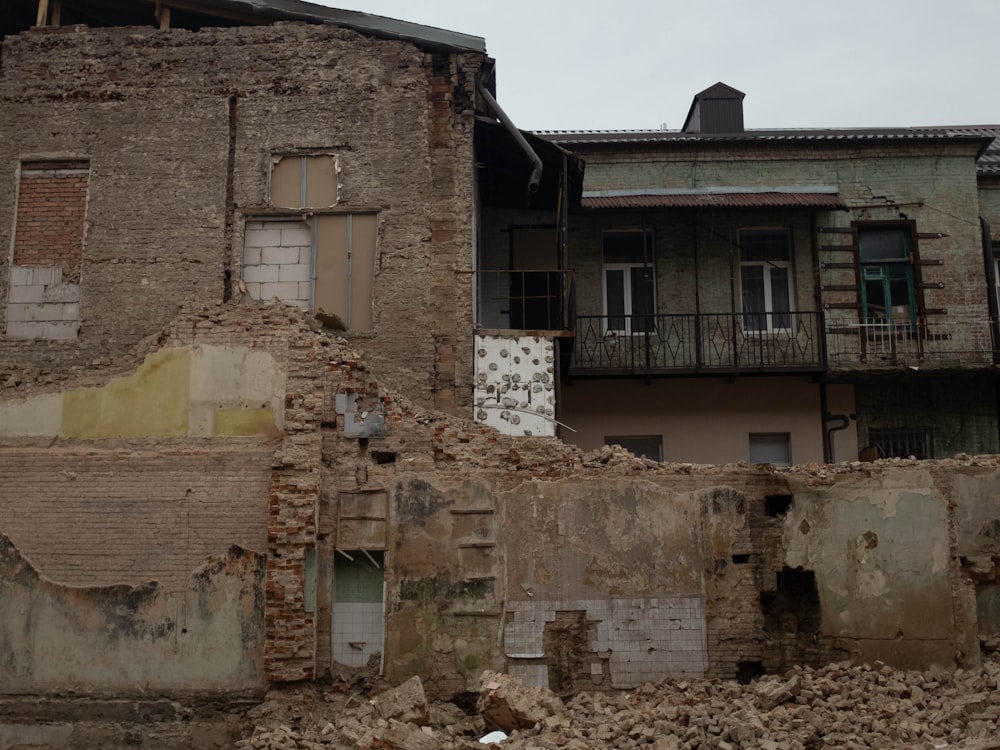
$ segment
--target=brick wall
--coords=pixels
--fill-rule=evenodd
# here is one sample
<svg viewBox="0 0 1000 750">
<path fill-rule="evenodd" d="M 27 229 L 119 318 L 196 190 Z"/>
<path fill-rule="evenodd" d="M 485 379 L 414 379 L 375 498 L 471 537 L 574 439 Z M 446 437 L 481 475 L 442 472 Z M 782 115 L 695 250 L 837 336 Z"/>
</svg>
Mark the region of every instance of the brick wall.
<svg viewBox="0 0 1000 750">
<path fill-rule="evenodd" d="M 53 162 L 48 164 L 26 164 L 21 167 L 13 261 L 15 266 L 60 267 L 65 281 L 78 281 L 83 254 L 84 226 L 88 180 L 87 165 Z"/>
<path fill-rule="evenodd" d="M 192 573 L 210 556 L 224 553 L 233 543 L 257 552 L 265 551 L 267 510 L 263 503 L 270 480 L 270 445 L 249 443 L 238 446 L 202 448 L 178 445 L 174 450 L 151 444 L 128 451 L 109 447 L 21 448 L 3 447 L 0 469 L 0 528 L 45 578 L 69 586 L 137 585 L 155 580 L 165 593 L 182 594 Z"/>
<path fill-rule="evenodd" d="M 453 408 L 469 403 L 471 388 L 471 305 L 468 275 L 455 273 L 470 266 L 473 231 L 472 97 L 481 55 L 426 53 L 407 42 L 369 38 L 332 25 L 285 24 L 200 31 L 74 27 L 32 31 L 6 40 L 0 84 L 0 173 L 14 174 L 20 161 L 72 153 L 90 159 L 86 246 L 81 275 L 80 337 L 70 345 L 0 340 L 0 375 L 60 377 L 70 368 L 120 354 L 167 323 L 186 300 L 223 300 L 227 278 L 239 282 L 243 217 L 269 212 L 268 177 L 274 154 L 337 152 L 340 166 L 338 208 L 379 214 L 379 228 L 374 295 L 374 332 L 355 335 L 388 384 L 404 389 L 420 402 Z M 9 246 L 14 220 L 14 181 L 0 179 L 0 246 Z M 0 258 L 0 305 L 5 305 L 10 272 L 6 258 Z M 452 385 L 462 393 L 450 404 Z M 38 123 L 59 123 L 57 128 L 37 128 Z"/>
<path fill-rule="evenodd" d="M 79 328 L 80 274 L 83 255 L 89 167 L 86 162 L 72 161 L 27 162 L 21 165 L 17 202 L 16 228 L 12 262 L 8 278 L 5 334 L 10 338 L 67 340 L 76 338 Z"/>
</svg>

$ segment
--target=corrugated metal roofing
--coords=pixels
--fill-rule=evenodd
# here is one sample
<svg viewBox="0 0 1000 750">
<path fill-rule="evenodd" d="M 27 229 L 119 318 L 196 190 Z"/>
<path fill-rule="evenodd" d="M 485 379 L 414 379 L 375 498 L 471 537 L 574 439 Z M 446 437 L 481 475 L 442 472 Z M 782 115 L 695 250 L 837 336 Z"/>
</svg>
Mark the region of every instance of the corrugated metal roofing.
<svg viewBox="0 0 1000 750">
<path fill-rule="evenodd" d="M 726 207 L 730 208 L 785 207 L 807 207 L 831 209 L 845 208 L 844 202 L 836 195 L 821 193 L 759 192 L 751 193 L 732 193 L 658 194 L 649 193 L 629 195 L 584 195 L 581 200 L 581 207 L 591 209 L 671 208 Z"/>
<path fill-rule="evenodd" d="M 696 133 L 677 131 L 645 130 L 623 131 L 534 131 L 537 136 L 562 145 L 597 144 L 604 145 L 632 143 L 642 143 L 767 142 L 830 142 L 892 140 L 981 140 L 987 133 L 976 133 L 958 128 L 898 128 L 894 129 L 764 130 L 747 130 L 741 133 Z"/>
<path fill-rule="evenodd" d="M 1000 174 L 1000 125 L 970 125 L 966 126 L 935 126 L 900 128 L 747 130 L 741 133 L 695 133 L 679 131 L 649 130 L 619 131 L 535 131 L 537 136 L 571 149 L 589 145 L 608 146 L 635 144 L 665 145 L 745 143 L 842 144 L 857 142 L 898 141 L 966 141 L 984 144 L 978 163 L 978 174 Z"/>
</svg>

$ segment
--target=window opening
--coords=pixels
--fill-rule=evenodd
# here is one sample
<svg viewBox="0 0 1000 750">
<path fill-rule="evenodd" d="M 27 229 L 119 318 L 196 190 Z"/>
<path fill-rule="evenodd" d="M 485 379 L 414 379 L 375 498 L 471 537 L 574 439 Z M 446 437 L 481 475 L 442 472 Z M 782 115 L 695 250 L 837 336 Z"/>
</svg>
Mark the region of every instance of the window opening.
<svg viewBox="0 0 1000 750">
<path fill-rule="evenodd" d="M 793 496 L 781 494 L 779 495 L 769 495 L 765 496 L 765 512 L 768 517 L 784 517 L 790 509 L 793 501 Z"/>
<path fill-rule="evenodd" d="M 663 461 L 662 438 L 658 435 L 648 435 L 644 436 L 613 436 L 605 437 L 605 445 L 619 445 L 638 457 L 647 458 L 656 461 Z"/>
<path fill-rule="evenodd" d="M 653 244 L 651 231 L 605 232 L 603 243 L 605 315 L 607 319 L 607 332 L 621 334 L 649 333 L 655 329 L 655 277 L 652 262 Z"/>
<path fill-rule="evenodd" d="M 752 464 L 765 463 L 780 466 L 791 466 L 790 433 L 749 433 L 749 459 Z"/>
<path fill-rule="evenodd" d="M 875 448 L 879 458 L 907 458 L 911 456 L 923 460 L 931 457 L 930 444 L 930 430 L 926 428 L 898 429 L 877 428 L 870 428 L 869 433 L 869 444 Z"/>
<path fill-rule="evenodd" d="M 385 631 L 384 598 L 384 552 L 368 550 L 338 551 L 334 558 L 334 587 L 332 629 L 332 646 L 334 661 L 348 666 L 361 667 L 366 666 L 371 658 L 382 655 Z"/>
<path fill-rule="evenodd" d="M 749 331 L 769 332 L 790 330 L 793 295 L 792 290 L 791 255 L 789 235 L 786 229 L 745 229 L 740 231 L 740 252 L 741 296 L 744 328 Z"/>
</svg>

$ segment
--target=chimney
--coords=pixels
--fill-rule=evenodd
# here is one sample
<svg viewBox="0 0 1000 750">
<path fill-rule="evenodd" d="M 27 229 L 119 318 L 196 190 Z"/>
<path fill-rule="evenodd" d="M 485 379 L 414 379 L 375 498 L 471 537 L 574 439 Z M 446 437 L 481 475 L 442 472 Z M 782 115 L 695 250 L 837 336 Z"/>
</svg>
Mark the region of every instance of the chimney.
<svg viewBox="0 0 1000 750">
<path fill-rule="evenodd" d="M 720 82 L 695 95 L 695 96 L 681 132 L 714 134 L 744 133 L 742 101 L 746 94 Z"/>
</svg>

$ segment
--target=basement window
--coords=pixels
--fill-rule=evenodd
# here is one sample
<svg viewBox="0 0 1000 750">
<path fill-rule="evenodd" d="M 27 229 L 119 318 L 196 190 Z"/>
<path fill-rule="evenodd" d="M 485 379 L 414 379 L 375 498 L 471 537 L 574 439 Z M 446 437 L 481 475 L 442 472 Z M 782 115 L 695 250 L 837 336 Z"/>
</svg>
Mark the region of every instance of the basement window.
<svg viewBox="0 0 1000 750">
<path fill-rule="evenodd" d="M 926 428 L 902 429 L 883 429 L 869 428 L 869 445 L 875 449 L 879 458 L 905 458 L 912 457 L 923 460 L 931 457 L 930 444 L 930 430 Z"/>
<path fill-rule="evenodd" d="M 613 436 L 605 437 L 605 445 L 619 445 L 638 457 L 659 461 L 663 461 L 662 438 L 658 435 L 642 435 L 638 436 Z"/>
<path fill-rule="evenodd" d="M 771 464 L 777 466 L 791 466 L 790 433 L 749 433 L 749 459 L 752 464 Z"/>
</svg>

